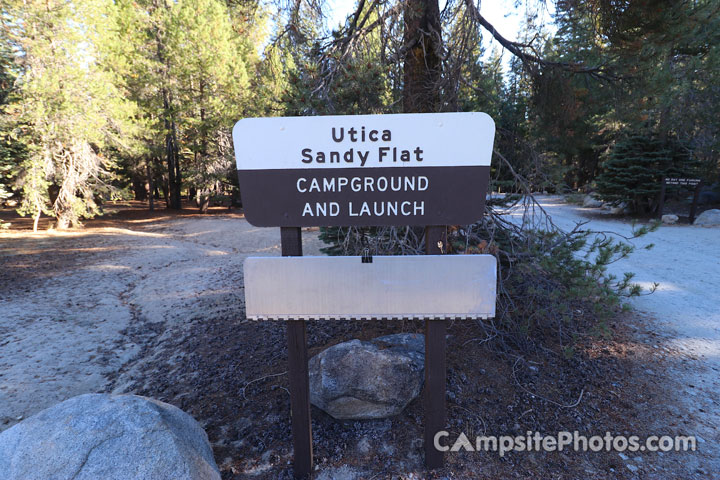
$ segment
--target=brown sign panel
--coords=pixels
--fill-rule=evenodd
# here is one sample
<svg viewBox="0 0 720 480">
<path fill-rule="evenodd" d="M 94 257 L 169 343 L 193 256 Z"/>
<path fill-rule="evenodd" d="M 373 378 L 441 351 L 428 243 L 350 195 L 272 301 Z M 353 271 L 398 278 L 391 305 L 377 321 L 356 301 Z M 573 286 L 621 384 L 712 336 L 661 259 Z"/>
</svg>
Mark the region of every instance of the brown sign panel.
<svg viewBox="0 0 720 480">
<path fill-rule="evenodd" d="M 495 126 L 488 115 L 480 113 L 427 114 L 243 119 L 233 130 L 241 195 L 247 220 L 255 226 L 356 226 L 466 224 L 477 221 L 483 216 Z"/>
<path fill-rule="evenodd" d="M 489 166 L 469 167 L 415 167 L 399 170 L 390 168 L 331 170 L 314 169 L 302 170 L 249 170 L 240 175 L 240 187 L 248 221 L 257 226 L 349 226 L 464 224 L 479 220 L 476 211 L 483 212 L 489 176 Z"/>
</svg>

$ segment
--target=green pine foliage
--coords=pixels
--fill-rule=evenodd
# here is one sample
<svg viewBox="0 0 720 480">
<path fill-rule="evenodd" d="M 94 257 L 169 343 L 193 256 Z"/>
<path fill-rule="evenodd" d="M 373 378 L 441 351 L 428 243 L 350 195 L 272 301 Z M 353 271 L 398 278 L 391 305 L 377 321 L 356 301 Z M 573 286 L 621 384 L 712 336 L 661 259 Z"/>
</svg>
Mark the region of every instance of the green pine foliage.
<svg viewBox="0 0 720 480">
<path fill-rule="evenodd" d="M 42 214 L 56 216 L 58 228 L 79 225 L 82 219 L 101 213 L 101 202 L 115 197 L 132 184 L 138 191 L 149 178 L 164 192 L 172 191 L 177 199 L 183 186 L 208 195 L 231 189 L 236 182 L 230 128 L 240 117 L 268 114 L 265 102 L 258 98 L 258 84 L 272 84 L 272 78 L 258 76 L 261 45 L 267 37 L 267 14 L 259 5 L 230 3 L 219 0 L 186 0 L 171 2 L 116 0 L 70 0 L 32 1 L 10 0 L 1 7 L 0 52 L 0 144 L 0 183 L 5 193 L 15 188 L 23 199 L 18 212 L 38 218 Z"/>
<path fill-rule="evenodd" d="M 632 282 L 633 274 L 628 272 L 619 278 L 607 272 L 609 265 L 633 253 L 635 249 L 632 240 L 657 229 L 660 223 L 636 227 L 629 238 L 619 238 L 577 227 L 568 233 L 553 227 L 551 222 L 533 222 L 528 217 L 528 224 L 545 224 L 544 228 L 500 229 L 490 213 L 482 221 L 472 225 L 448 228 L 447 254 L 493 254 L 499 261 L 499 280 L 497 319 L 495 325 L 503 336 L 524 350 L 532 345 L 540 332 L 550 332 L 566 347 L 570 348 L 578 335 L 607 333 L 606 321 L 621 310 L 625 299 L 654 291 L 656 284 L 644 293 L 641 286 Z M 330 255 L 361 255 L 366 252 L 375 255 L 394 255 L 421 254 L 424 250 L 424 229 L 416 227 L 388 228 L 363 228 L 331 227 L 322 229 L 320 238 L 328 245 L 323 251 Z"/>
<path fill-rule="evenodd" d="M 12 125 L 28 153 L 19 165 L 19 184 L 23 195 L 19 212 L 38 218 L 41 212 L 56 217 L 61 228 L 79 224 L 81 218 L 91 217 L 99 212 L 97 195 L 106 192 L 113 162 L 103 151 L 111 147 L 122 149 L 133 134 L 134 105 L 125 99 L 113 73 L 107 67 L 104 46 L 114 41 L 112 25 L 108 25 L 108 14 L 113 5 L 107 0 L 86 0 L 75 5 L 67 2 L 41 2 L 11 1 L 6 4 L 3 19 L 6 37 L 22 67 L 13 104 L 6 109 L 4 122 Z"/>
<path fill-rule="evenodd" d="M 674 140 L 662 140 L 653 135 L 636 133 L 618 142 L 611 150 L 607 159 L 602 165 L 602 172 L 596 179 L 597 192 L 601 199 L 617 204 L 625 203 L 637 214 L 653 213 L 657 207 L 663 179 L 665 177 L 693 177 L 697 175 L 697 162 L 688 148 Z"/>
<path fill-rule="evenodd" d="M 695 2 L 620 2 L 567 0 L 557 3 L 554 22 L 558 30 L 542 44 L 538 40 L 534 51 L 542 51 L 543 58 L 566 64 L 567 68 L 543 65 L 525 67 L 512 74 L 530 81 L 532 104 L 527 116 L 529 137 L 550 166 L 562 171 L 562 183 L 574 190 L 590 185 L 600 172 L 600 165 L 608 148 L 624 138 L 626 131 L 639 131 L 650 126 L 657 135 L 677 138 L 692 149 L 696 158 L 701 162 L 703 177 L 714 182 L 720 172 L 718 160 L 719 97 L 720 21 L 715 0 L 702 0 Z M 543 38 L 542 28 L 528 21 L 526 38 Z M 591 67 L 591 73 L 577 73 L 585 67 Z"/>
<path fill-rule="evenodd" d="M 22 212 L 35 216 L 43 212 L 58 216 L 60 225 L 75 223 L 100 211 L 97 201 L 131 185 L 139 199 L 146 198 L 146 184 L 154 184 L 177 209 L 181 192 L 215 197 L 236 188 L 230 128 L 237 119 L 249 116 L 398 113 L 403 99 L 403 7 L 397 2 L 362 2 L 360 11 L 328 30 L 320 6 L 303 2 L 277 13 L 263 3 L 216 0 L 31 0 L 7 0 L 2 7 L 0 38 L 0 183 L 6 196 L 11 190 L 24 200 Z M 441 111 L 488 111 L 497 122 L 496 150 L 509 160 L 493 162 L 493 189 L 516 191 L 514 173 L 521 175 L 534 191 L 576 189 L 590 185 L 599 173 L 602 156 L 628 132 L 648 126 L 661 137 L 676 138 L 693 150 L 707 182 L 715 182 L 718 174 L 720 30 L 715 0 L 681 2 L 659 9 L 655 2 L 631 3 L 559 1 L 552 31 L 530 13 L 515 45 L 543 61 L 514 56 L 508 73 L 499 52 L 486 56 L 480 41 L 494 33 L 475 20 L 469 3 L 451 3 L 442 14 L 443 75 L 437 86 Z M 83 159 L 84 172 L 68 170 L 70 158 Z"/>
<path fill-rule="evenodd" d="M 0 44 L 0 206 L 5 200 L 14 196 L 13 187 L 16 175 L 16 164 L 24 158 L 25 150 L 23 143 L 17 138 L 15 129 L 7 113 L 14 89 L 16 75 L 12 65 L 12 56 L 7 47 Z M 0 229 L 8 228 L 9 224 L 0 221 Z"/>
</svg>

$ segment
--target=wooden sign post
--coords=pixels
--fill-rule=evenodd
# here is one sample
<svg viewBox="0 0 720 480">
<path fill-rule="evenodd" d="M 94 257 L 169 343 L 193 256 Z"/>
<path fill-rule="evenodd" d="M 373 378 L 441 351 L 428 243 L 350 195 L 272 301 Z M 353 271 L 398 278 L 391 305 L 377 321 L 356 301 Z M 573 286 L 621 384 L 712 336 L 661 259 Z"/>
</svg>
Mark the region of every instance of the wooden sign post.
<svg viewBox="0 0 720 480">
<path fill-rule="evenodd" d="M 488 114 L 455 113 L 267 118 L 242 119 L 234 126 L 233 135 L 241 193 L 246 217 L 251 224 L 263 227 L 281 227 L 282 257 L 302 257 L 301 230 L 302 226 L 425 226 L 426 257 L 377 257 L 376 261 L 354 257 L 307 257 L 300 259 L 247 258 L 245 265 L 246 305 L 248 319 L 287 319 L 287 332 L 295 478 L 308 478 L 313 471 L 306 319 L 425 319 L 425 450 L 427 467 L 432 469 L 444 466 L 443 453 L 434 448 L 435 435 L 446 428 L 445 394 L 446 390 L 445 342 L 446 318 L 489 318 L 495 315 L 496 261 L 494 256 L 437 257 L 446 251 L 446 225 L 471 224 L 483 217 L 495 126 Z M 362 286 L 362 295 L 334 292 L 352 291 L 351 285 Z"/>
<path fill-rule="evenodd" d="M 288 370 L 291 405 L 291 420 L 293 436 L 294 462 L 295 478 L 308 478 L 312 469 L 313 459 L 310 407 L 310 397 L 308 363 L 306 320 L 289 320 L 286 326 L 288 357 Z M 281 256 L 302 256 L 302 242 L 301 229 L 297 227 L 281 227 Z"/>
<path fill-rule="evenodd" d="M 446 408 L 445 404 L 446 388 L 446 324 L 444 320 L 428 319 L 425 322 L 425 375 L 424 408 L 425 414 L 424 437 L 425 460 L 427 468 L 432 469 L 442 468 L 444 464 L 444 453 L 434 448 L 434 440 L 436 433 L 446 429 Z M 426 249 L 426 255 L 444 254 L 446 242 L 446 228 L 442 226 L 428 226 L 425 231 Z"/>
</svg>

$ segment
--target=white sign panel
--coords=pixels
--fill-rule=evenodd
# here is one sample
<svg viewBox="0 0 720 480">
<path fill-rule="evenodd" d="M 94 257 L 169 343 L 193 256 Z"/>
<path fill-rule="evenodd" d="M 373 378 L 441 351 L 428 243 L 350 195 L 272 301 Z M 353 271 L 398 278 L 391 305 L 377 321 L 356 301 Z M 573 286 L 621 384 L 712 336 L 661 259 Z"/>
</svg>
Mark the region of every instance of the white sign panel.
<svg viewBox="0 0 720 480">
<path fill-rule="evenodd" d="M 249 257 L 244 264 L 245 294 L 247 318 L 252 319 L 403 319 L 489 318 L 495 316 L 496 286 L 496 257 L 489 255 L 428 255 L 424 256 L 375 256 L 370 263 L 363 263 L 361 257 Z"/>
<path fill-rule="evenodd" d="M 495 129 L 494 123 L 489 115 L 479 112 L 449 113 L 292 117 L 248 118 L 238 121 L 233 130 L 233 139 L 236 149 L 237 168 L 242 171 L 249 170 L 317 168 L 329 169 L 346 168 L 378 168 L 412 166 L 437 167 L 464 166 L 490 166 Z"/>
</svg>

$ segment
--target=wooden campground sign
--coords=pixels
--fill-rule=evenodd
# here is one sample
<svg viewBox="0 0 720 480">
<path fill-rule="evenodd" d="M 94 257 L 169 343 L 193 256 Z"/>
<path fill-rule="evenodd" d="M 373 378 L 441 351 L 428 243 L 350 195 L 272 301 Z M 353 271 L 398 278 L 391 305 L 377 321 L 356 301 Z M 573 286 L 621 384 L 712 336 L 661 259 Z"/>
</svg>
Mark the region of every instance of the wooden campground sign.
<svg viewBox="0 0 720 480">
<path fill-rule="evenodd" d="M 359 226 L 471 224 L 483 216 L 495 128 L 492 119 L 485 113 L 453 113 L 299 117 L 249 118 L 238 121 L 233 130 L 240 190 L 247 220 L 255 226 Z"/>
<path fill-rule="evenodd" d="M 447 318 L 487 318 L 495 315 L 496 257 L 489 255 L 450 256 L 445 254 L 446 225 L 469 224 L 483 218 L 495 127 L 491 118 L 482 112 L 422 114 L 271 118 L 242 119 L 234 126 L 233 135 L 241 196 L 247 220 L 255 226 L 281 228 L 282 258 L 260 257 L 246 259 L 244 266 L 246 311 L 248 318 L 287 320 L 288 372 L 292 422 L 295 478 L 308 478 L 313 470 L 306 323 L 307 319 L 425 319 L 425 458 L 428 468 L 440 468 L 444 461 L 443 453 L 434 447 L 434 436 L 446 428 L 445 395 L 445 323 Z M 425 226 L 425 256 L 302 257 L 301 226 L 380 226 Z"/>
</svg>

